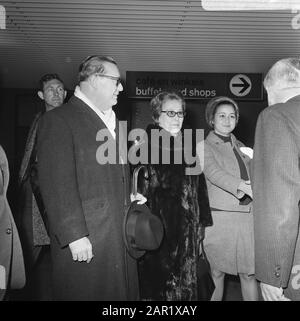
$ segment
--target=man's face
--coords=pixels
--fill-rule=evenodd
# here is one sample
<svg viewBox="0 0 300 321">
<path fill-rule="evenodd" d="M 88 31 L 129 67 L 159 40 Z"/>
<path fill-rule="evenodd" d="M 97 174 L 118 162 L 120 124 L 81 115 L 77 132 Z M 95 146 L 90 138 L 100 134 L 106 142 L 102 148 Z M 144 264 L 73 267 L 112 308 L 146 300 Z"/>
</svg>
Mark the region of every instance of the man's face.
<svg viewBox="0 0 300 321">
<path fill-rule="evenodd" d="M 60 81 L 56 79 L 52 79 L 44 84 L 43 91 L 39 91 L 38 93 L 39 97 L 45 101 L 46 111 L 52 110 L 53 109 L 62 105 L 66 96 L 66 92 L 63 85 Z"/>
<path fill-rule="evenodd" d="M 108 110 L 113 106 L 117 104 L 117 100 L 118 98 L 119 92 L 123 91 L 123 87 L 121 83 L 117 84 L 117 80 L 104 77 L 100 75 L 96 75 L 97 79 L 96 80 L 96 98 L 99 103 L 97 105 L 101 107 L 101 110 Z M 115 64 L 108 62 L 104 62 L 105 71 L 105 75 L 114 77 L 118 78 L 120 75 L 118 68 Z"/>
</svg>

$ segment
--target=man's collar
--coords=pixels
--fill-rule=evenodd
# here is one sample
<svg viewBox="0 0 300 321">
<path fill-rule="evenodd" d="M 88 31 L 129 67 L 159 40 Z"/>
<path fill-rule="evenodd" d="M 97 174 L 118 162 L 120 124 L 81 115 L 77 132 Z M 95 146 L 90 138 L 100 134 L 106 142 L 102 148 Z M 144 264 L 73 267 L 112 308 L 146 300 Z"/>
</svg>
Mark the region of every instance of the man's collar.
<svg viewBox="0 0 300 321">
<path fill-rule="evenodd" d="M 300 92 L 299 94 L 292 97 L 285 102 L 297 101 L 300 100 Z"/>
<path fill-rule="evenodd" d="M 112 108 L 111 108 L 107 110 L 103 111 L 97 108 L 87 96 L 81 91 L 79 86 L 77 86 L 75 87 L 74 96 L 75 96 L 80 99 L 84 102 L 91 108 L 96 112 L 99 113 L 103 114 L 105 116 L 110 116 L 112 112 Z"/>
</svg>

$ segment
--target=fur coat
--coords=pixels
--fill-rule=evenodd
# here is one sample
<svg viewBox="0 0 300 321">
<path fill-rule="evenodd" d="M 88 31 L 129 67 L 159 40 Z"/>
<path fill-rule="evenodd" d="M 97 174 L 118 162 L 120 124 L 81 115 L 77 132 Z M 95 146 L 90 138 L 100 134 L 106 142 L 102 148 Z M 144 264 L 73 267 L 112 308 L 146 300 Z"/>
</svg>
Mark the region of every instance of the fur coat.
<svg viewBox="0 0 300 321">
<path fill-rule="evenodd" d="M 183 142 L 184 138 L 182 132 L 175 138 L 164 130 L 151 124 L 147 129 L 147 139 L 143 139 L 142 144 L 147 144 L 149 164 L 147 165 L 149 174 L 148 180 L 143 177 L 139 181 L 140 190 L 147 198 L 152 213 L 160 217 L 164 227 L 164 236 L 161 246 L 157 250 L 148 252 L 139 260 L 139 277 L 141 298 L 145 300 L 168 300 L 172 301 L 183 300 L 197 300 L 197 289 L 196 264 L 199 251 L 199 244 L 205 226 L 212 226 L 212 221 L 205 178 L 203 173 L 196 175 L 186 175 L 186 169 L 189 165 L 184 161 L 184 150 L 194 145 L 190 142 L 189 146 L 177 147 L 179 141 Z M 158 143 L 151 140 L 151 133 L 152 129 L 159 129 L 170 141 L 169 147 L 162 143 L 162 138 Z M 176 152 L 181 153 L 183 161 L 181 164 L 176 164 L 174 156 Z M 170 154 L 170 161 L 167 165 L 162 163 L 164 153 Z M 160 160 L 156 165 L 151 157 L 155 152 Z"/>
</svg>

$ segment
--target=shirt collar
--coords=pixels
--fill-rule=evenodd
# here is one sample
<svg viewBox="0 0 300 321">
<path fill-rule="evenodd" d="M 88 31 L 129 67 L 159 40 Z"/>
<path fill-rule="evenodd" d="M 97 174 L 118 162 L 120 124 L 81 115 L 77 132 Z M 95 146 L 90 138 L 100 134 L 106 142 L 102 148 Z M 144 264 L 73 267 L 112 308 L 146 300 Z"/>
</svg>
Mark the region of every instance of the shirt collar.
<svg viewBox="0 0 300 321">
<path fill-rule="evenodd" d="M 99 114 L 108 118 L 110 117 L 113 112 L 112 108 L 109 109 L 104 111 L 99 110 L 91 101 L 85 94 L 81 91 L 79 86 L 77 86 L 75 87 L 74 96 L 75 96 L 80 99 L 84 102 L 99 115 Z M 100 117 L 102 118 L 101 115 Z"/>
<path fill-rule="evenodd" d="M 114 138 L 115 138 L 116 134 L 115 133 L 116 119 L 114 111 L 111 108 L 105 111 L 100 111 L 91 101 L 85 94 L 81 91 L 79 86 L 76 86 L 74 93 L 74 97 L 75 96 L 81 100 L 87 105 L 97 114 L 107 127 L 111 133 Z"/>
</svg>

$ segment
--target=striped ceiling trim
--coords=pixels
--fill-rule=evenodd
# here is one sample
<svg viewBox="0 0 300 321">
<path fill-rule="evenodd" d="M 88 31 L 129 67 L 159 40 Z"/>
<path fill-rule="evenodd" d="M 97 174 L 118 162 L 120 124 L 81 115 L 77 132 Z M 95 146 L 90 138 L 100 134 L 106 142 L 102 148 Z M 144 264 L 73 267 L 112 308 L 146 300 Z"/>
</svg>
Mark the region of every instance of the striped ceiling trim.
<svg viewBox="0 0 300 321">
<path fill-rule="evenodd" d="M 206 11 L 202 8 L 201 1 L 166 1 L 90 0 L 82 1 L 76 0 L 52 1 L 25 0 L 21 1 L 0 1 L 6 12 L 6 29 L 0 29 L 0 85 L 4 87 L 35 87 L 37 79 L 45 72 L 57 72 L 64 78 L 69 88 L 74 88 L 79 63 L 87 55 L 97 54 L 113 56 L 117 61 L 124 79 L 127 70 L 210 72 L 265 72 L 273 62 L 281 57 L 299 55 L 300 49 L 300 13 L 291 10 L 279 11 Z"/>
</svg>

